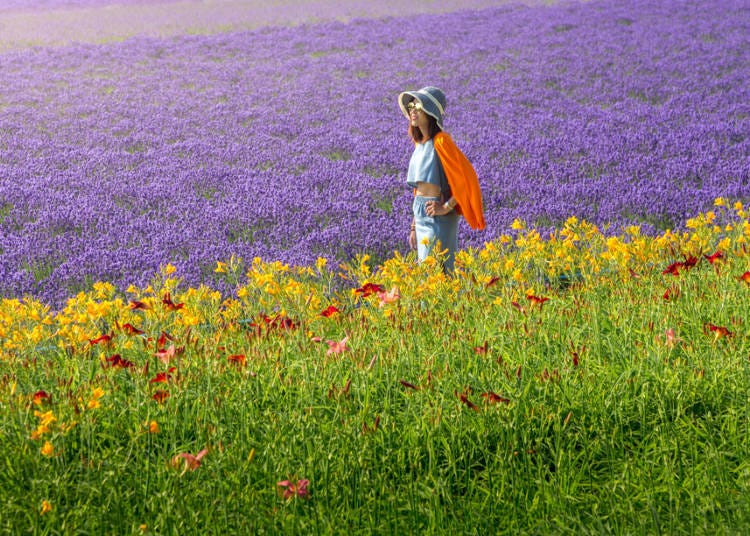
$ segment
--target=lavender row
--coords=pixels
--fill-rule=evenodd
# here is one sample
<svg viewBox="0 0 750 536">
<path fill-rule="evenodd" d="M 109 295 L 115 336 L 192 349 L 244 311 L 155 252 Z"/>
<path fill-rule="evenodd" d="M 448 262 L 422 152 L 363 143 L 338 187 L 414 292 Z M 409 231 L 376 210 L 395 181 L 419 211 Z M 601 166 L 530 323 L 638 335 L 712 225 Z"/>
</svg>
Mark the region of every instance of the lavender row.
<svg viewBox="0 0 750 536">
<path fill-rule="evenodd" d="M 170 39 L 135 38 L 121 43 L 18 51 L 0 57 L 0 294 L 34 294 L 55 303 L 94 279 L 142 285 L 161 264 L 175 263 L 190 284 L 212 278 L 214 263 L 233 254 L 303 264 L 322 256 L 340 261 L 365 250 L 381 257 L 406 247 L 411 196 L 403 179 L 411 148 L 394 97 L 402 90 L 434 83 L 449 95 L 445 126 L 477 167 L 483 186 L 488 227 L 483 234 L 461 226 L 461 245 L 476 246 L 509 231 L 512 219 L 521 218 L 545 231 L 573 214 L 616 232 L 625 225 L 638 224 L 647 232 L 676 227 L 720 196 L 750 197 L 750 42 L 750 11 L 745 1 L 705 2 L 632 1 L 616 3 L 594 2 L 534 8 L 515 6 L 447 14 L 311 25 L 210 36 L 186 36 Z"/>
<path fill-rule="evenodd" d="M 0 6 L 0 11 L 29 10 L 37 11 L 42 10 L 59 9 L 78 8 L 99 7 L 113 5 L 138 5 L 160 3 L 176 2 L 182 0 L 4 0 Z"/>
</svg>

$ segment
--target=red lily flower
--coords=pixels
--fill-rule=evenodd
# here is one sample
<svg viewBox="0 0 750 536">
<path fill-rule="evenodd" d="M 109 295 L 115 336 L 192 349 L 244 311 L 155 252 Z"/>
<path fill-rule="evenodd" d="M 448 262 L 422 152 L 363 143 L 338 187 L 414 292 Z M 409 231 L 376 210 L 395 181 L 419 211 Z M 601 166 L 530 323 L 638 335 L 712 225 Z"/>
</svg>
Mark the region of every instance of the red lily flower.
<svg viewBox="0 0 750 536">
<path fill-rule="evenodd" d="M 130 335 L 141 335 L 145 333 L 145 332 L 137 328 L 136 328 L 129 323 L 127 323 L 123 325 L 122 324 L 121 329 Z"/>
<path fill-rule="evenodd" d="M 480 346 L 474 347 L 474 350 L 476 354 L 483 355 L 487 354 L 488 350 L 488 341 L 485 341 L 483 345 L 484 346 Z"/>
<path fill-rule="evenodd" d="M 457 393 L 458 396 L 462 403 L 463 403 L 470 409 L 474 411 L 479 411 L 479 407 L 468 399 L 468 396 L 464 393 Z"/>
<path fill-rule="evenodd" d="M 158 383 L 163 383 L 167 384 L 172 378 L 172 374 L 170 374 L 176 370 L 176 368 L 171 366 L 167 372 L 159 372 L 155 377 L 150 380 L 149 384 Z"/>
<path fill-rule="evenodd" d="M 404 380 L 399 380 L 399 384 L 400 383 L 405 387 L 414 390 L 419 390 L 419 387 L 411 383 Z"/>
<path fill-rule="evenodd" d="M 50 396 L 47 392 L 43 390 L 40 390 L 33 394 L 33 401 L 36 405 L 40 405 L 44 402 L 50 400 Z"/>
<path fill-rule="evenodd" d="M 341 312 L 339 309 L 332 305 L 330 305 L 330 306 L 320 313 L 320 315 L 325 317 L 328 318 L 332 316 L 337 313 Z"/>
<path fill-rule="evenodd" d="M 729 338 L 733 336 L 733 333 L 726 328 L 727 327 L 719 326 L 709 323 L 705 325 L 709 331 L 714 332 L 716 339 L 725 337 Z"/>
<path fill-rule="evenodd" d="M 679 275 L 680 268 L 687 270 L 692 268 L 696 265 L 698 261 L 697 257 L 693 256 L 687 257 L 687 255 L 682 263 L 678 261 L 671 264 L 661 273 L 666 274 L 670 274 L 675 276 Z"/>
<path fill-rule="evenodd" d="M 168 340 L 174 342 L 174 338 L 170 335 L 163 331 L 162 331 L 157 341 L 157 348 L 161 348 L 165 345 Z"/>
<path fill-rule="evenodd" d="M 119 354 L 115 354 L 105 359 L 109 362 L 111 367 L 116 368 L 130 368 L 135 366 L 134 363 L 126 359 L 123 359 Z"/>
<path fill-rule="evenodd" d="M 114 338 L 114 334 L 104 334 L 94 339 L 89 339 L 89 342 L 91 346 L 96 345 L 102 343 L 106 343 L 110 342 Z"/>
<path fill-rule="evenodd" d="M 362 297 L 366 297 L 378 292 L 384 292 L 385 288 L 380 285 L 372 283 L 367 283 L 359 288 L 355 290 L 355 292 L 362 295 Z"/>
<path fill-rule="evenodd" d="M 537 304 L 541 306 L 547 301 L 549 301 L 549 298 L 545 297 L 539 297 L 531 294 L 526 296 L 528 300 L 532 302 L 533 304 Z"/>
<path fill-rule="evenodd" d="M 688 269 L 693 267 L 696 266 L 697 262 L 698 262 L 698 258 L 694 256 L 689 256 L 691 257 L 685 257 L 685 261 L 682 263 L 684 267 Z"/>
<path fill-rule="evenodd" d="M 508 404 L 510 401 L 510 399 L 501 396 L 491 391 L 482 394 L 481 396 L 485 398 L 487 402 L 492 403 L 501 403 Z"/>
<path fill-rule="evenodd" d="M 176 304 L 172 301 L 171 296 L 169 292 L 167 292 L 162 299 L 162 303 L 170 310 L 175 311 L 183 308 L 185 303 L 180 303 Z"/>
<path fill-rule="evenodd" d="M 721 251 L 717 250 L 716 252 L 709 256 L 710 255 L 704 255 L 704 257 L 708 260 L 710 264 L 714 264 L 716 261 L 721 260 L 725 258 L 725 256 Z"/>
<path fill-rule="evenodd" d="M 679 269 L 684 265 L 680 262 L 675 262 L 671 264 L 664 270 L 663 270 L 662 274 L 667 275 L 665 274 L 670 274 L 675 276 L 679 275 Z"/>
<path fill-rule="evenodd" d="M 679 287 L 672 287 L 667 289 L 663 295 L 663 299 L 668 301 L 675 298 L 679 297 L 681 293 Z"/>
<path fill-rule="evenodd" d="M 275 328 L 287 330 L 295 329 L 298 325 L 288 317 L 280 314 L 272 317 L 262 314 L 258 319 L 270 329 L 275 329 Z M 255 322 L 249 325 L 253 327 L 260 328 L 261 324 L 259 322 Z"/>
<path fill-rule="evenodd" d="M 130 309 L 137 310 L 147 310 L 151 308 L 145 302 L 139 301 L 130 301 L 129 304 Z"/>
<path fill-rule="evenodd" d="M 738 277 L 738 279 L 748 284 L 750 284 L 750 271 L 747 271 Z"/>
<path fill-rule="evenodd" d="M 158 390 L 152 395 L 152 399 L 156 401 L 161 404 L 162 403 L 170 396 L 168 392 L 162 390 Z"/>
</svg>

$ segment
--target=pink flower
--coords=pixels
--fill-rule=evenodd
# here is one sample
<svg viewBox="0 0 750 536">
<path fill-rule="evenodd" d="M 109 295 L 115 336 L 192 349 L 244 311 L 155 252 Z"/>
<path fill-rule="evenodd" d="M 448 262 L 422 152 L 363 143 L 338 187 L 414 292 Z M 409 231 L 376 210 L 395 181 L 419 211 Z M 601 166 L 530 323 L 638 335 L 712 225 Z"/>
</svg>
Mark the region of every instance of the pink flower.
<svg viewBox="0 0 750 536">
<path fill-rule="evenodd" d="M 336 354 L 340 354 L 346 351 L 349 351 L 350 349 L 346 344 L 349 338 L 348 335 L 339 342 L 328 340 L 327 343 L 329 346 L 327 353 L 327 355 Z"/>
<path fill-rule="evenodd" d="M 168 348 L 159 350 L 154 354 L 165 364 L 169 364 L 170 360 L 174 358 L 176 354 L 176 349 L 174 345 L 170 345 Z"/>
<path fill-rule="evenodd" d="M 376 292 L 380 300 L 380 308 L 387 304 L 392 303 L 400 299 L 400 294 L 398 288 L 394 286 L 389 292 L 382 291 Z"/>
<path fill-rule="evenodd" d="M 193 471 L 197 469 L 201 464 L 201 460 L 209 450 L 205 448 L 199 452 L 195 455 L 188 453 L 181 453 L 174 457 L 172 461 L 174 466 L 178 466 L 180 459 L 183 459 L 185 463 L 185 470 L 189 470 Z"/>
<path fill-rule="evenodd" d="M 290 499 L 295 496 L 304 497 L 310 496 L 308 488 L 309 483 L 309 479 L 300 479 L 296 484 L 292 481 L 288 480 L 281 481 L 276 484 L 283 489 L 283 495 L 284 499 Z"/>
<path fill-rule="evenodd" d="M 672 348 L 678 343 L 682 341 L 676 334 L 675 330 L 672 328 L 670 328 L 665 331 L 665 336 L 667 345 Z"/>
</svg>

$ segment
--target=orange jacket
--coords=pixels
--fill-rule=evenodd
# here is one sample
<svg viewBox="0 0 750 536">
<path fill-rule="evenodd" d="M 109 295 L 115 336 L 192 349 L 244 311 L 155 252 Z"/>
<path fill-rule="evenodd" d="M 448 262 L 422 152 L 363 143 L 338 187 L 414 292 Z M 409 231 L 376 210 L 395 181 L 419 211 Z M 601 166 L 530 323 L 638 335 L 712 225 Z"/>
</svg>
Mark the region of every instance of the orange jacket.
<svg viewBox="0 0 750 536">
<path fill-rule="evenodd" d="M 444 170 L 453 196 L 458 203 L 455 210 L 464 216 L 468 223 L 473 229 L 482 230 L 486 227 L 483 212 L 482 196 L 477 175 L 472 165 L 464 154 L 455 144 L 448 133 L 441 132 L 434 136 L 434 146 Z"/>
</svg>

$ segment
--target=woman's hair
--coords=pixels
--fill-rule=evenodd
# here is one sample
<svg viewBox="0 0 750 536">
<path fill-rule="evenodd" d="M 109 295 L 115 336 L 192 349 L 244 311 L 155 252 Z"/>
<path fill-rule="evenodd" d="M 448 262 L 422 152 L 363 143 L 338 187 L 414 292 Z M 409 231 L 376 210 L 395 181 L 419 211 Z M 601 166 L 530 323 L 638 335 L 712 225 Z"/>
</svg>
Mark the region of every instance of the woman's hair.
<svg viewBox="0 0 750 536">
<path fill-rule="evenodd" d="M 421 143 L 424 141 L 431 139 L 438 133 L 442 131 L 438 125 L 436 119 L 430 115 L 426 113 L 428 120 L 428 133 L 426 139 L 423 135 L 421 131 L 417 126 L 414 126 L 409 122 L 408 134 L 415 143 Z M 424 111 L 420 113 L 425 113 Z"/>
</svg>

